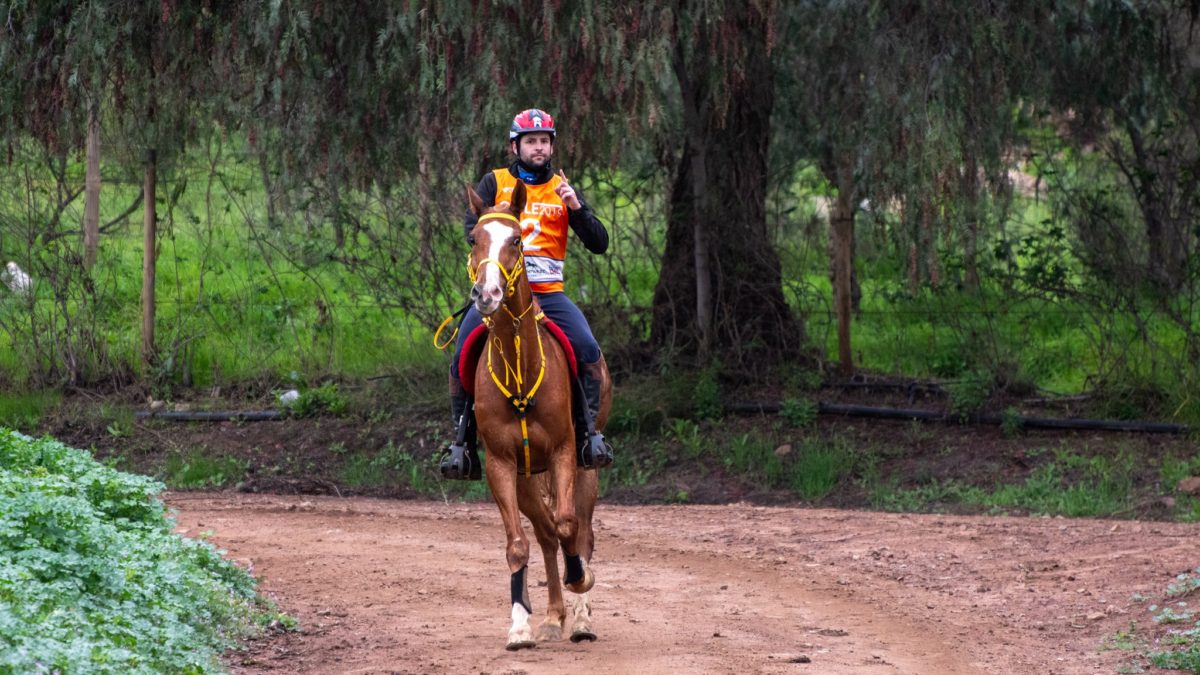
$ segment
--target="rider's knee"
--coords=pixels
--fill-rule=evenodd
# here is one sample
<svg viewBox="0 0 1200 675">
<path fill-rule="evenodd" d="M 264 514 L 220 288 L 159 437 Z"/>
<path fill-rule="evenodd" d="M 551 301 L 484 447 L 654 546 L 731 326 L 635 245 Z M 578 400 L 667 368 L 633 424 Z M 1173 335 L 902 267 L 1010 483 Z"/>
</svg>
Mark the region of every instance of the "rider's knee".
<svg viewBox="0 0 1200 675">
<path fill-rule="evenodd" d="M 575 349 L 577 361 L 582 365 L 587 365 L 597 363 L 601 357 L 601 351 L 597 342 L 593 339 L 591 340 L 584 340 L 572 347 Z"/>
</svg>

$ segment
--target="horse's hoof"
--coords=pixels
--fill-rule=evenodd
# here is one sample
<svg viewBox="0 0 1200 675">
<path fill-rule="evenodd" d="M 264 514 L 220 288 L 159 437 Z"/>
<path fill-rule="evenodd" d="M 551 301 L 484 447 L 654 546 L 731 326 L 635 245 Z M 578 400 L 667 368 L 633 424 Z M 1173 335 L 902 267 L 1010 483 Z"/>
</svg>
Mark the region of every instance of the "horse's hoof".
<svg viewBox="0 0 1200 675">
<path fill-rule="evenodd" d="M 584 577 L 576 583 L 564 585 L 566 589 L 577 594 L 582 594 L 591 590 L 594 585 L 595 580 L 594 575 L 589 567 L 584 567 Z"/>
<path fill-rule="evenodd" d="M 561 626 L 544 624 L 539 627 L 538 632 L 537 639 L 542 642 L 547 642 L 560 641 L 562 638 L 562 630 Z"/>
<path fill-rule="evenodd" d="M 573 631 L 570 637 L 571 642 L 577 643 L 587 640 L 585 641 L 593 642 L 597 640 L 596 634 L 588 628 L 581 628 Z"/>
<path fill-rule="evenodd" d="M 538 643 L 534 640 L 516 640 L 518 641 L 509 642 L 506 646 L 506 650 L 511 651 L 518 651 L 522 649 L 535 648 Z"/>
</svg>

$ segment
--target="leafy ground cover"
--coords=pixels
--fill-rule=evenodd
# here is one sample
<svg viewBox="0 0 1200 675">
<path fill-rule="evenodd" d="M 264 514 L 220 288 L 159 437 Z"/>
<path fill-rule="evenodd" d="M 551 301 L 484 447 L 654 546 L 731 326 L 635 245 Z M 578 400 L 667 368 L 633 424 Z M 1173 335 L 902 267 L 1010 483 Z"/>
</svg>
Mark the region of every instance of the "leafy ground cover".
<svg viewBox="0 0 1200 675">
<path fill-rule="evenodd" d="M 0 428 L 0 673 L 205 673 L 222 671 L 219 654 L 237 639 L 254 634 L 274 614 L 257 599 L 253 577 L 224 559 L 211 545 L 172 534 L 173 522 L 156 496 L 164 486 L 151 478 L 124 473 L 96 462 L 90 454 L 47 438 L 37 439 Z"/>
<path fill-rule="evenodd" d="M 1200 585 L 1200 567 L 1189 572 L 1178 575 L 1163 591 L 1152 596 L 1136 596 L 1131 600 L 1143 604 L 1142 620 L 1131 619 L 1127 628 L 1108 636 L 1101 649 L 1130 652 L 1129 659 L 1119 668 L 1118 673 L 1143 673 L 1149 667 L 1200 673 L 1200 616 L 1192 605 Z"/>
</svg>

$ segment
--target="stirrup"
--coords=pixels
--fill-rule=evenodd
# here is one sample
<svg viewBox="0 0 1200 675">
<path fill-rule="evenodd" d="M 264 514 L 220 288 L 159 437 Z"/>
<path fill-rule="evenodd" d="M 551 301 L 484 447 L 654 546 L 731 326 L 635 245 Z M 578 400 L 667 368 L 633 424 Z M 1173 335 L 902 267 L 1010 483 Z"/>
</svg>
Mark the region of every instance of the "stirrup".
<svg viewBox="0 0 1200 675">
<path fill-rule="evenodd" d="M 593 432 L 579 445 L 579 466 L 587 469 L 596 468 L 606 468 L 614 464 L 614 455 L 612 447 L 605 440 L 603 435 L 599 432 Z"/>
<path fill-rule="evenodd" d="M 449 480 L 480 480 L 482 476 L 482 467 L 476 450 L 465 443 L 453 443 L 445 451 L 439 464 L 439 468 L 443 477 Z"/>
</svg>

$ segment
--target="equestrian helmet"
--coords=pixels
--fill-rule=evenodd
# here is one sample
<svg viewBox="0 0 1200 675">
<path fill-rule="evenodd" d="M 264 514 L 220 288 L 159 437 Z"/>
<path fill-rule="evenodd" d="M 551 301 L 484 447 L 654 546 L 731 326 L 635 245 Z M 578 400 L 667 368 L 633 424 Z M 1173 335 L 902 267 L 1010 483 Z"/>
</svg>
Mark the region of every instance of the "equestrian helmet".
<svg viewBox="0 0 1200 675">
<path fill-rule="evenodd" d="M 531 108 L 518 113 L 513 119 L 509 133 L 509 141 L 515 141 L 525 134 L 536 132 L 548 132 L 553 141 L 556 135 L 554 121 L 551 115 L 539 109 Z"/>
</svg>

